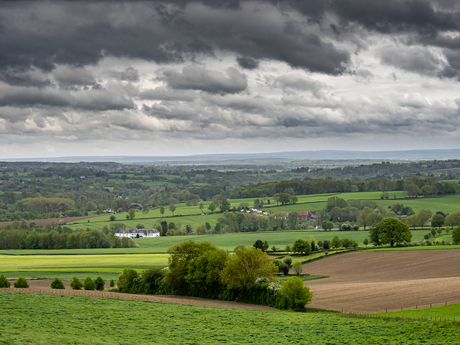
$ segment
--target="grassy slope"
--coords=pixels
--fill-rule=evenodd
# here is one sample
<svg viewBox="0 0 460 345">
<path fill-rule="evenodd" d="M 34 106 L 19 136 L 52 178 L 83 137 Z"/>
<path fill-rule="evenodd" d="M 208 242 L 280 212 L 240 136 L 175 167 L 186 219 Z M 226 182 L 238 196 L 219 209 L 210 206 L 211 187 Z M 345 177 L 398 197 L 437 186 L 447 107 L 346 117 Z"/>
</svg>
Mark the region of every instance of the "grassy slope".
<svg viewBox="0 0 460 345">
<path fill-rule="evenodd" d="M 0 293 L 3 313 L 0 323 L 0 342 L 15 344 L 129 344 L 265 344 L 269 342 L 275 344 L 380 344 L 455 344 L 458 340 L 458 328 L 427 322 L 409 321 L 405 322 L 350 318 L 337 314 L 320 312 L 308 313 L 298 313 L 278 311 L 243 311 L 123 300 L 101 299 L 82 297 Z"/>
<path fill-rule="evenodd" d="M 453 319 L 454 317 L 460 321 L 460 304 L 455 304 L 453 305 L 442 306 L 438 306 L 431 308 L 419 309 L 411 310 L 407 310 L 395 312 L 376 314 L 378 316 L 394 317 L 415 318 L 441 318 L 439 317 Z"/>
</svg>

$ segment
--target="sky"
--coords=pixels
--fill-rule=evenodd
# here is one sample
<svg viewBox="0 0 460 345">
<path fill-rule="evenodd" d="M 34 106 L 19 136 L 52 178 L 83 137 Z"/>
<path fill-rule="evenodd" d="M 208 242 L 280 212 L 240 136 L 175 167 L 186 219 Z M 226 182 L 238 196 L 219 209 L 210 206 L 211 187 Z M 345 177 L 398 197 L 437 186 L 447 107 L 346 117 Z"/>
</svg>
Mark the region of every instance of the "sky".
<svg viewBox="0 0 460 345">
<path fill-rule="evenodd" d="M 149 155 L 154 156 L 217 153 L 244 153 L 319 150 L 391 150 L 460 148 L 460 0 L 392 0 L 380 1 L 358 0 L 269 0 L 265 1 L 213 0 L 194 1 L 175 0 L 171 1 L 0 1 L 0 159 L 71 156 Z"/>
</svg>

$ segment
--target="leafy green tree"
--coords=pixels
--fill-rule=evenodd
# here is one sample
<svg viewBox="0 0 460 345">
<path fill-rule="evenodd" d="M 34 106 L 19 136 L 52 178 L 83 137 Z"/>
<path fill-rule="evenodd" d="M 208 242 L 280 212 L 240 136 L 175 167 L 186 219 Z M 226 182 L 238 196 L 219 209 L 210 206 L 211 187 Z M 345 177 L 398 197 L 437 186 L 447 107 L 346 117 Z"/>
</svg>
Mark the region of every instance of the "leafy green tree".
<svg viewBox="0 0 460 345">
<path fill-rule="evenodd" d="M 208 205 L 208 209 L 211 213 L 214 212 L 215 208 L 216 210 L 216 204 L 215 206 L 214 202 L 212 202 Z"/>
<path fill-rule="evenodd" d="M 27 281 L 24 277 L 19 276 L 16 282 L 14 282 L 14 288 L 29 288 L 29 285 Z"/>
<path fill-rule="evenodd" d="M 404 224 L 398 220 L 393 218 L 388 218 L 383 220 L 378 224 L 376 226 L 378 236 L 380 243 L 385 244 L 390 244 L 390 246 L 394 246 L 395 243 L 408 243 L 411 241 L 412 235 L 408 225 Z"/>
<path fill-rule="evenodd" d="M 120 276 L 119 276 L 117 284 L 118 288 L 118 291 L 125 293 L 129 293 L 130 292 L 139 276 L 138 272 L 133 269 L 129 268 L 125 268 Z M 92 290 L 95 290 L 95 285 L 93 281 L 93 286 L 94 286 Z"/>
<path fill-rule="evenodd" d="M 110 282 L 110 286 L 112 289 L 115 285 L 115 283 L 113 279 L 111 279 Z"/>
<path fill-rule="evenodd" d="M 369 241 L 366 237 L 363 241 L 363 243 L 367 248 L 368 243 L 369 245 Z"/>
<path fill-rule="evenodd" d="M 65 289 L 65 287 L 61 279 L 57 278 L 55 278 L 51 283 L 51 288 L 54 289 Z"/>
<path fill-rule="evenodd" d="M 201 212 L 202 214 L 203 212 L 204 207 L 203 203 L 201 203 L 199 204 L 199 208 Z"/>
<path fill-rule="evenodd" d="M 146 203 L 144 204 L 143 205 L 142 211 L 145 215 L 145 217 L 146 219 L 150 210 L 150 206 Z"/>
<path fill-rule="evenodd" d="M 436 214 L 432 216 L 431 225 L 434 227 L 440 228 L 441 227 L 444 225 L 445 219 L 442 215 L 438 214 Z"/>
<path fill-rule="evenodd" d="M 163 217 L 165 210 L 165 209 L 162 205 L 160 208 L 160 213 Z"/>
<path fill-rule="evenodd" d="M 116 220 L 116 216 L 115 215 L 111 215 L 109 219 L 111 220 L 109 221 L 115 221 Z"/>
<path fill-rule="evenodd" d="M 10 288 L 11 284 L 4 275 L 0 275 L 0 288 Z"/>
<path fill-rule="evenodd" d="M 453 244 L 460 244 L 460 226 L 452 230 L 452 235 L 451 233 Z"/>
<path fill-rule="evenodd" d="M 169 264 L 169 271 L 165 278 L 165 282 L 170 285 L 179 288 L 185 287 L 187 283 L 186 279 L 189 263 L 194 259 L 199 257 L 208 251 L 216 251 L 218 248 L 208 242 L 196 242 L 189 240 L 176 245 L 168 249 L 168 253 L 170 256 L 168 260 Z"/>
<path fill-rule="evenodd" d="M 94 281 L 89 277 L 87 277 L 83 283 L 83 286 L 84 290 L 95 290 L 96 287 Z"/>
<path fill-rule="evenodd" d="M 289 268 L 291 267 L 293 260 L 291 256 L 285 256 L 283 259 L 283 263 L 287 264 Z"/>
<path fill-rule="evenodd" d="M 223 286 L 221 282 L 220 275 L 224 268 L 228 259 L 229 255 L 227 251 L 220 249 L 212 250 L 207 251 L 200 256 L 191 260 L 188 266 L 188 272 L 185 278 L 192 288 L 204 291 L 213 295 L 217 295 L 223 290 Z"/>
<path fill-rule="evenodd" d="M 266 241 L 264 242 L 263 251 L 266 252 L 269 248 L 269 246 L 268 241 Z"/>
<path fill-rule="evenodd" d="M 310 292 L 309 288 L 304 286 L 301 278 L 297 277 L 293 277 L 288 280 L 284 282 L 280 290 L 280 295 L 286 300 L 287 304 L 287 308 L 298 311 L 305 311 L 305 306 L 312 301 L 313 294 Z"/>
<path fill-rule="evenodd" d="M 129 209 L 128 214 L 129 219 L 132 220 L 135 218 L 135 210 L 136 209 L 133 208 Z"/>
<path fill-rule="evenodd" d="M 290 266 L 285 263 L 283 261 L 279 267 L 279 271 L 283 273 L 284 276 L 287 276 L 289 274 Z"/>
<path fill-rule="evenodd" d="M 105 282 L 100 276 L 98 276 L 95 281 L 94 280 L 96 290 L 101 291 L 103 291 L 104 290 Z"/>
<path fill-rule="evenodd" d="M 259 249 L 263 251 L 264 251 L 264 244 L 262 240 L 258 239 L 258 241 L 257 239 L 253 245 L 254 248 Z"/>
<path fill-rule="evenodd" d="M 347 201 L 339 197 L 335 196 L 327 199 L 326 211 L 329 212 L 335 207 L 342 208 L 344 208 L 348 206 L 348 205 Z"/>
<path fill-rule="evenodd" d="M 172 212 L 173 217 L 174 215 L 174 213 L 176 209 L 176 207 L 172 202 L 169 207 L 170 212 Z"/>
<path fill-rule="evenodd" d="M 295 254 L 296 253 L 307 255 L 311 252 L 311 247 L 310 242 L 302 238 L 297 238 L 293 243 L 292 248 L 292 250 Z"/>
<path fill-rule="evenodd" d="M 257 278 L 263 278 L 272 279 L 274 274 L 278 269 L 272 262 L 268 255 L 259 249 L 251 247 L 247 247 L 242 249 L 238 249 L 235 255 L 230 256 L 221 274 L 222 283 L 231 287 L 232 288 L 247 289 L 252 286 Z"/>
<path fill-rule="evenodd" d="M 296 204 L 298 201 L 298 197 L 295 195 L 294 194 L 291 198 L 291 200 L 292 204 Z"/>
<path fill-rule="evenodd" d="M 70 287 L 74 290 L 81 290 L 83 286 L 82 282 L 76 277 L 73 277 L 71 282 L 70 283 Z"/>
<path fill-rule="evenodd" d="M 331 246 L 334 248 L 340 248 L 341 246 L 341 241 L 338 236 L 334 236 L 331 242 Z"/>
<path fill-rule="evenodd" d="M 290 195 L 286 193 L 280 193 L 279 196 L 279 203 L 280 201 L 282 205 L 285 205 L 290 203 L 291 199 Z"/>
<path fill-rule="evenodd" d="M 422 230 L 424 226 L 428 221 L 431 217 L 431 211 L 429 210 L 419 210 L 416 214 L 416 225 L 422 227 Z"/>
<path fill-rule="evenodd" d="M 289 229 L 294 230 L 295 230 L 298 222 L 298 212 L 289 212 L 287 217 L 287 221 Z"/>
<path fill-rule="evenodd" d="M 293 265 L 293 267 L 292 265 L 293 270 L 297 276 L 300 276 L 301 275 L 303 270 L 302 263 L 301 261 L 296 261 Z"/>
<path fill-rule="evenodd" d="M 326 231 L 331 230 L 333 228 L 334 224 L 332 222 L 325 220 L 322 223 L 322 228 Z"/>
</svg>

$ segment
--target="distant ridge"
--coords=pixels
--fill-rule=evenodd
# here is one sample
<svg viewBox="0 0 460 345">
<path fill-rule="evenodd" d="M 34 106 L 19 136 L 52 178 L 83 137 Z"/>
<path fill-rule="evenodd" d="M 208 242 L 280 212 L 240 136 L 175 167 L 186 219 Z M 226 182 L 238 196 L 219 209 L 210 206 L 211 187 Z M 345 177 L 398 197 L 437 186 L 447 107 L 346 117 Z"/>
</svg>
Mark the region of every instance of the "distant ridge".
<svg viewBox="0 0 460 345">
<path fill-rule="evenodd" d="M 0 159 L 2 162 L 63 162 L 67 163 L 74 162 L 107 162 L 130 163 L 138 163 L 173 162 L 177 164 L 179 162 L 190 163 L 209 162 L 222 163 L 226 161 L 262 160 L 283 162 L 295 160 L 338 160 L 363 159 L 386 160 L 397 160 L 408 161 L 438 159 L 460 159 L 460 149 L 431 149 L 429 150 L 412 150 L 390 151 L 357 151 L 335 150 L 303 151 L 276 152 L 268 153 L 252 153 L 244 154 L 240 153 L 230 154 L 204 154 L 185 156 L 81 156 L 53 157 L 6 159 Z"/>
</svg>

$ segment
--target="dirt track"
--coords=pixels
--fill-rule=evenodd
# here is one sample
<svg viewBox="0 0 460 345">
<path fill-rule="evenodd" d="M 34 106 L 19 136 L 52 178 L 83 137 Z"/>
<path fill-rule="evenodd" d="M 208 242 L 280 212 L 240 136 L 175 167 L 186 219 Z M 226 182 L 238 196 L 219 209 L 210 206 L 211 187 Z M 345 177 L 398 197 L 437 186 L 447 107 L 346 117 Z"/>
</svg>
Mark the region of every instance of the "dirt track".
<svg viewBox="0 0 460 345">
<path fill-rule="evenodd" d="M 330 278 L 307 282 L 305 284 L 314 292 L 313 301 L 308 307 L 343 311 L 359 313 L 371 313 L 409 309 L 422 308 L 438 305 L 460 303 L 460 250 L 452 249 L 448 250 L 428 250 L 384 252 L 359 252 L 343 254 L 303 265 L 303 273 L 326 275 Z"/>
<path fill-rule="evenodd" d="M 139 295 L 107 292 L 76 290 L 70 290 L 69 281 L 63 281 L 66 288 L 65 290 L 55 290 L 50 288 L 51 280 L 30 280 L 28 281 L 30 288 L 28 289 L 0 289 L 0 292 L 10 292 L 31 293 L 42 294 L 65 295 L 79 296 L 111 298 L 127 300 L 147 301 L 154 302 L 168 303 L 199 306 L 206 307 L 214 307 L 228 309 L 251 310 L 267 311 L 268 310 L 277 310 L 274 308 L 264 306 L 225 301 L 205 299 L 201 298 L 182 296 L 147 295 Z M 108 282 L 104 288 L 109 289 Z"/>
</svg>

